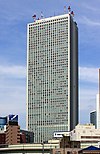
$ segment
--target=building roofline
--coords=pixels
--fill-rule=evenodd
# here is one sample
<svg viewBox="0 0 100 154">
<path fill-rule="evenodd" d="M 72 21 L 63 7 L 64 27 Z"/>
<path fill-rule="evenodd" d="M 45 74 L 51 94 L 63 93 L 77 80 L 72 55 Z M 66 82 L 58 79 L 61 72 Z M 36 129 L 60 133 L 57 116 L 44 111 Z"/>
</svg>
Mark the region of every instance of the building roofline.
<svg viewBox="0 0 100 154">
<path fill-rule="evenodd" d="M 56 16 L 46 17 L 48 18 L 37 19 L 31 23 L 27 24 L 29 25 L 30 24 L 34 24 L 43 22 L 57 19 L 61 19 L 60 18 L 72 16 L 72 15 L 68 13 L 66 14 Z"/>
</svg>

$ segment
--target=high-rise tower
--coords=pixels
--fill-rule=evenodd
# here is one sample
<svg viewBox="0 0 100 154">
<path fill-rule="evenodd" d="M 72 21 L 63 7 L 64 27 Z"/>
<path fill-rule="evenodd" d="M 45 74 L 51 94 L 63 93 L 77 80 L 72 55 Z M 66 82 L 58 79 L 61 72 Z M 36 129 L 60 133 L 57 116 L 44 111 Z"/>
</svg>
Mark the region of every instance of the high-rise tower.
<svg viewBox="0 0 100 154">
<path fill-rule="evenodd" d="M 74 22 L 72 15 L 70 14 L 66 14 L 58 16 L 36 20 L 32 23 L 28 23 L 27 34 L 27 126 L 28 130 L 33 131 L 35 138 L 35 142 L 42 142 L 47 140 L 51 138 L 54 131 L 69 131 L 73 129 L 78 122 L 78 30 L 76 22 Z"/>
</svg>

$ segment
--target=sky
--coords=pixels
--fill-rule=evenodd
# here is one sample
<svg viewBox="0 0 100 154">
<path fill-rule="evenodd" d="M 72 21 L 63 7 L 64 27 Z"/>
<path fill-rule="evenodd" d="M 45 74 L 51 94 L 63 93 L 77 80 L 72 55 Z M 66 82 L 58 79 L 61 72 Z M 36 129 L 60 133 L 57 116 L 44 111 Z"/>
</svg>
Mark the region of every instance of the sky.
<svg viewBox="0 0 100 154">
<path fill-rule="evenodd" d="M 79 123 L 82 124 L 89 123 L 89 112 L 96 109 L 96 95 L 98 92 L 98 70 L 100 66 L 100 7 L 100 0 L 83 0 L 85 1 L 79 0 L 27 0 L 0 0 L 0 116 L 6 116 L 9 114 L 19 114 L 19 123 L 22 129 L 26 129 L 26 74 L 27 52 L 27 24 L 33 22 L 32 16 L 35 14 L 40 18 L 42 10 L 44 17 L 48 17 L 56 15 L 64 14 L 64 6 L 68 7 L 70 5 L 72 10 L 73 10 L 75 15 L 74 19 L 77 23 L 78 27 L 79 53 L 79 108 Z"/>
</svg>

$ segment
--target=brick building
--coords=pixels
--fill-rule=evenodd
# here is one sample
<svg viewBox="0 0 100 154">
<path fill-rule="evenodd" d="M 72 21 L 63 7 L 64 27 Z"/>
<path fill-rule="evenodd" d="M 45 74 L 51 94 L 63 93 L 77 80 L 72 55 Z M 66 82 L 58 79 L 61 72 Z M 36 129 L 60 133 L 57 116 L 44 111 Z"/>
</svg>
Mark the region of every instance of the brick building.
<svg viewBox="0 0 100 154">
<path fill-rule="evenodd" d="M 6 127 L 6 144 L 16 144 L 20 143 L 20 125 L 19 127 L 18 123 L 8 123 Z"/>
</svg>

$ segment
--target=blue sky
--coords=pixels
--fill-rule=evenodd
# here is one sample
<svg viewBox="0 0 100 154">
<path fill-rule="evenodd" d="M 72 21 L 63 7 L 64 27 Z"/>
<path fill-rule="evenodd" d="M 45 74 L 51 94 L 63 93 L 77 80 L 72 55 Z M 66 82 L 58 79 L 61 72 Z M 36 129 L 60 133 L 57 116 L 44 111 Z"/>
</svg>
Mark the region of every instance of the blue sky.
<svg viewBox="0 0 100 154">
<path fill-rule="evenodd" d="M 83 0 L 85 1 L 80 0 L 74 1 L 76 0 L 27 0 L 29 1 L 23 0 L 0 0 L 0 116 L 5 116 L 9 114 L 19 114 L 19 123 L 23 129 L 25 127 L 26 105 L 26 37 L 27 31 L 26 33 L 28 23 L 33 21 L 32 16 L 35 12 L 39 18 L 42 10 L 45 17 L 56 15 L 63 14 L 64 10 L 64 6 L 68 7 L 70 5 L 75 14 L 74 20 L 77 22 L 79 30 L 79 109 L 80 113 L 79 120 L 80 123 L 89 123 L 89 112 L 95 109 L 96 103 L 96 95 L 98 92 L 98 69 L 100 66 L 100 7 L 100 0 Z"/>
</svg>

